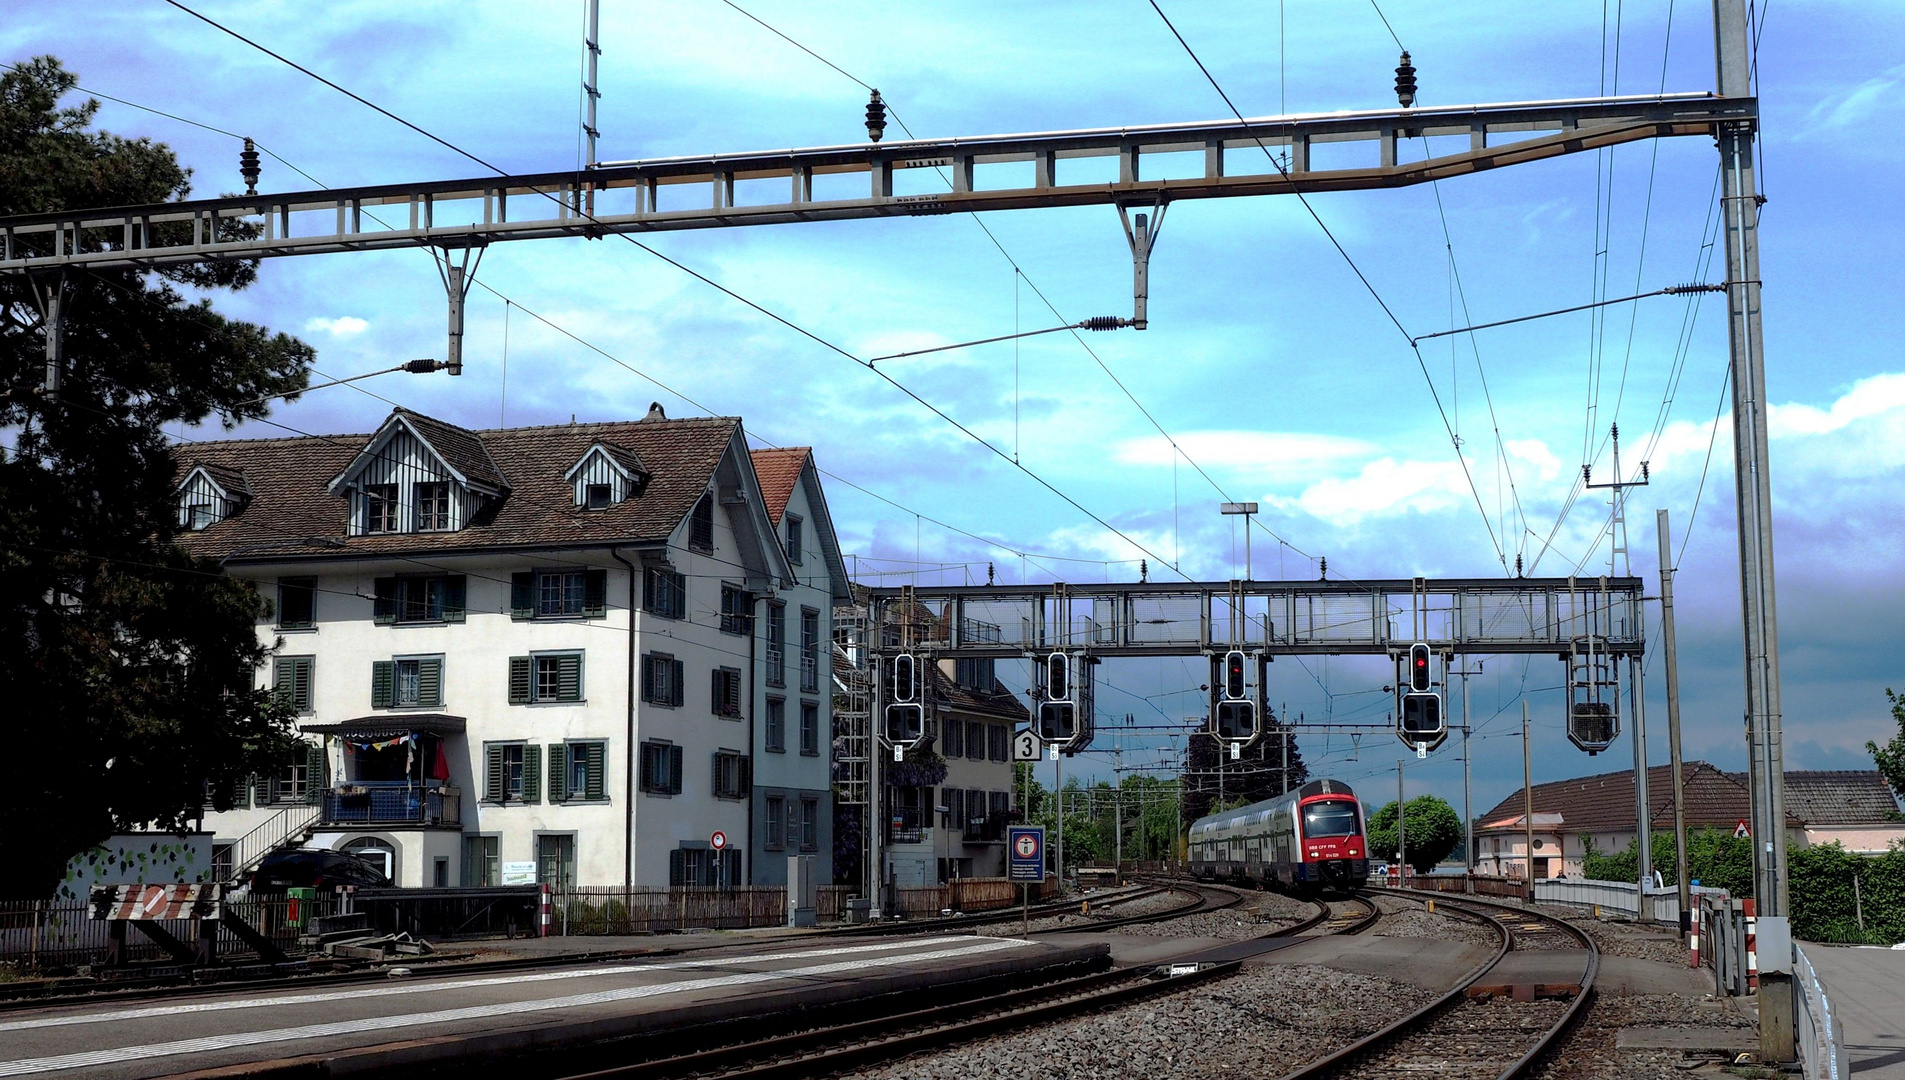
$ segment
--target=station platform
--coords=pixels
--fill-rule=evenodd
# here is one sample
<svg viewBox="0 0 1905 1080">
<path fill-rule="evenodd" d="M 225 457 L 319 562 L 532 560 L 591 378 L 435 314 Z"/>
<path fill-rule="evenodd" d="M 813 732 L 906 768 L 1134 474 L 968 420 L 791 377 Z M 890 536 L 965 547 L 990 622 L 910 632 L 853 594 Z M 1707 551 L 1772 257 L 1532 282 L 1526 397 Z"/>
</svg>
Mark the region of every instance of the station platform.
<svg viewBox="0 0 1905 1080">
<path fill-rule="evenodd" d="M 1843 1040 L 1850 1070 L 1862 1080 L 1905 1080 L 1905 949 L 1817 945 L 1809 943 L 1803 946 L 1843 1027 Z"/>
<path fill-rule="evenodd" d="M 583 1045 L 705 1023 L 747 1019 L 808 1007 L 1039 971 L 1106 966 L 1103 946 L 959 935 L 918 938 L 760 943 L 665 959 L 606 962 L 492 974 L 421 973 L 376 983 L 277 991 L 256 995 L 209 994 L 112 1005 L 69 1004 L 0 1015 L 0 1077 L 47 1076 L 130 1080 L 179 1075 L 266 1078 L 383 1073 Z"/>
</svg>

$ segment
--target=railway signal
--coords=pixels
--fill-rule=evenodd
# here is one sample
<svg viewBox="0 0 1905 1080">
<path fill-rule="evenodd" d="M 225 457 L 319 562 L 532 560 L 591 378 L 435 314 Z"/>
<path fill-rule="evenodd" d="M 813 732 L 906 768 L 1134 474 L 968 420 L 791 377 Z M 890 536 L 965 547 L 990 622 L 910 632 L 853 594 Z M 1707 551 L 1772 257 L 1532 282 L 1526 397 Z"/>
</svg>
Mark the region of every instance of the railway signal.
<svg viewBox="0 0 1905 1080">
<path fill-rule="evenodd" d="M 918 700 L 917 660 L 912 654 L 901 654 L 894 657 L 891 676 L 892 698 L 895 702 L 914 702 Z"/>
<path fill-rule="evenodd" d="M 1246 656 L 1241 650 L 1230 650 L 1224 655 L 1223 696 L 1226 701 L 1242 701 L 1246 696 Z"/>
<path fill-rule="evenodd" d="M 1410 688 L 1412 692 L 1421 693 L 1430 691 L 1432 686 L 1430 664 L 1431 655 L 1429 646 L 1423 642 L 1411 645 L 1409 653 L 1410 677 Z"/>
<path fill-rule="evenodd" d="M 1420 756 L 1440 746 L 1447 738 L 1448 728 L 1440 694 L 1434 690 L 1431 648 L 1427 643 L 1418 642 L 1411 645 L 1406 656 L 1407 673 L 1406 692 L 1401 694 L 1397 707 L 1397 732 L 1400 739 Z"/>
<path fill-rule="evenodd" d="M 892 745 L 895 760 L 902 760 L 905 753 L 925 737 L 925 714 L 918 658 L 908 652 L 893 657 L 888 670 L 888 700 L 883 713 L 887 741 Z"/>
<path fill-rule="evenodd" d="M 1257 702 L 1249 699 L 1247 673 L 1248 656 L 1241 650 L 1232 649 L 1225 652 L 1216 664 L 1217 670 L 1214 682 L 1217 688 L 1211 707 L 1211 734 L 1228 746 L 1233 759 L 1240 758 L 1242 747 L 1255 740 L 1259 733 L 1259 710 Z"/>
</svg>

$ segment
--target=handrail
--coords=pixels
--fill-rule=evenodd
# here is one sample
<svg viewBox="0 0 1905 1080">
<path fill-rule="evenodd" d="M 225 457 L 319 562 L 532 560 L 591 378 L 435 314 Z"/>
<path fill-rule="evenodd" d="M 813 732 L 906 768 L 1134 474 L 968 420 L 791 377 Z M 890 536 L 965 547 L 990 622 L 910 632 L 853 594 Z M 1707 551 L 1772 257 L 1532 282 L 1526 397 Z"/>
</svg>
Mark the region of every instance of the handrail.
<svg viewBox="0 0 1905 1080">
<path fill-rule="evenodd" d="M 318 819 L 322 809 L 320 805 L 306 803 L 285 807 L 234 842 L 231 851 L 231 864 L 227 879 L 234 881 L 239 880 L 291 837 L 302 832 Z"/>
</svg>

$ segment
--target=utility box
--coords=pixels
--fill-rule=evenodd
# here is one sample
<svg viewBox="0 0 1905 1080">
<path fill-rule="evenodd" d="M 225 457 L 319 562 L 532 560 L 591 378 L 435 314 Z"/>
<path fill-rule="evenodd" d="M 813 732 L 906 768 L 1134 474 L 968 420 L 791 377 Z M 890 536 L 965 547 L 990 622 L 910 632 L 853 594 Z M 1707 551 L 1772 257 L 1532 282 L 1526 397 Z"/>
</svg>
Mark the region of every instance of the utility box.
<svg viewBox="0 0 1905 1080">
<path fill-rule="evenodd" d="M 817 923 L 817 903 L 816 858 L 811 855 L 788 856 L 787 877 L 787 925 L 793 927 L 814 927 Z"/>
<path fill-rule="evenodd" d="M 302 928 L 307 920 L 315 914 L 314 908 L 317 892 L 316 888 L 302 887 L 293 887 L 286 890 L 287 899 L 286 926 L 293 928 Z"/>
<path fill-rule="evenodd" d="M 857 924 L 870 922 L 871 917 L 871 899 L 866 897 L 849 897 L 846 902 L 848 922 Z"/>
</svg>

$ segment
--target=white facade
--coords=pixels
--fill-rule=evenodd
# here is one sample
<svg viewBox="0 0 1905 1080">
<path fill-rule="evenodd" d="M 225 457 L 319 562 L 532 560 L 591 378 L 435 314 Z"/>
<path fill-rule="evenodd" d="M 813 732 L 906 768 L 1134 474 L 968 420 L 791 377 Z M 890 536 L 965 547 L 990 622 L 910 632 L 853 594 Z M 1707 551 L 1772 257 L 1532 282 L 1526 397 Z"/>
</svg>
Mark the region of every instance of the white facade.
<svg viewBox="0 0 1905 1080">
<path fill-rule="evenodd" d="M 277 549 L 226 555 L 228 573 L 255 582 L 277 615 L 259 622 L 261 641 L 279 646 L 259 676 L 261 686 L 292 690 L 302 706 L 297 724 L 324 748 L 322 776 L 303 765 L 258 782 L 246 803 L 204 821 L 220 846 L 315 817 L 290 843 L 351 849 L 388 865 L 399 887 L 502 884 L 511 871 L 533 867 L 533 879 L 587 886 L 747 883 L 784 877 L 786 853 L 814 853 L 830 876 L 831 802 L 827 798 L 827 694 L 799 692 L 799 612 L 818 613 L 816 662 L 824 675 L 833 591 L 845 591 L 831 568 L 842 566 L 830 530 L 811 530 L 803 566 L 787 561 L 784 537 L 776 539 L 738 425 L 699 489 L 668 497 L 689 507 L 668 535 L 581 544 L 511 544 L 505 550 L 411 549 L 402 554 L 352 553 L 349 543 L 296 551 Z M 789 708 L 788 767 L 763 763 L 765 618 L 771 601 L 786 604 L 790 628 L 786 700 L 816 702 L 815 754 L 801 755 L 797 707 Z M 541 485 L 586 514 L 589 485 L 607 481 L 615 504 L 642 497 L 648 477 L 585 443 Z M 765 780 L 781 794 L 817 795 L 819 830 L 808 851 L 776 852 L 761 860 Z M 353 540 L 365 532 L 368 484 L 398 483 L 401 503 L 390 532 L 415 533 L 422 520 L 401 475 L 331 482 L 330 493 L 312 493 Z M 396 433 L 417 489 L 461 476 L 431 455 L 429 427 Z M 449 502 L 451 536 L 485 522 L 486 502 L 528 497 L 464 492 L 454 481 Z M 508 479 L 524 487 L 526 464 L 504 456 L 500 435 L 480 432 Z M 792 515 L 825 520 L 824 502 L 814 486 L 797 492 Z M 244 469 L 254 492 L 274 482 L 263 467 Z M 715 833 L 726 839 L 726 853 L 713 854 Z"/>
</svg>

